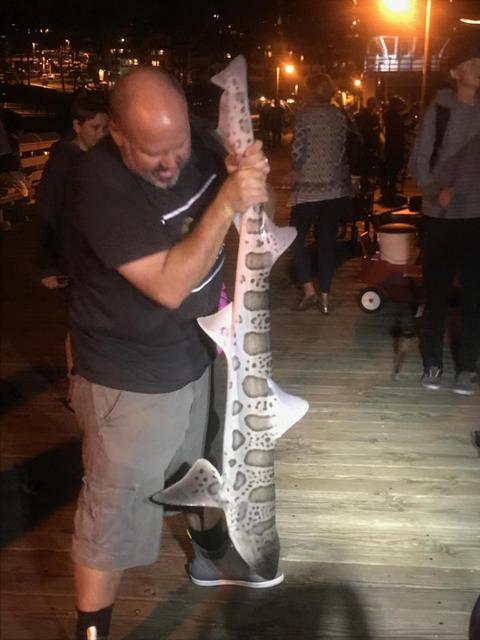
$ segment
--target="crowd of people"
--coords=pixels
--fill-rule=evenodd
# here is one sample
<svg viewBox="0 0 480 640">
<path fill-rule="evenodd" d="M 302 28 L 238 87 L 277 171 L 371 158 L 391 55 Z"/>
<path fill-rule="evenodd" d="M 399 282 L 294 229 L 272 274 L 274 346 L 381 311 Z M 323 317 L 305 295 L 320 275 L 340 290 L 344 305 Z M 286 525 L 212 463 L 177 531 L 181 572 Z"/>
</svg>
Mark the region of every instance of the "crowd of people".
<svg viewBox="0 0 480 640">
<path fill-rule="evenodd" d="M 400 195 L 403 190 L 407 172 L 407 165 L 419 119 L 418 103 L 408 107 L 406 101 L 399 96 L 395 95 L 385 102 L 375 97 L 368 97 L 365 106 L 355 111 L 353 105 L 343 109 L 356 126 L 362 141 L 358 159 L 358 172 L 361 179 L 360 185 L 363 193 L 378 189 L 381 191 L 381 202 L 387 206 L 395 206 L 404 202 Z M 282 143 L 282 135 L 291 131 L 294 125 L 296 111 L 302 112 L 304 108 L 311 106 L 312 92 L 307 82 L 297 99 L 295 107 L 290 108 L 283 102 L 277 99 L 263 102 L 258 109 L 258 134 L 267 150 L 279 148 Z M 336 104 L 334 97 L 338 92 L 334 88 L 330 102 Z"/>
<path fill-rule="evenodd" d="M 216 353 L 195 320 L 216 310 L 221 302 L 223 242 L 235 214 L 268 200 L 267 177 L 270 168 L 260 142 L 253 143 L 242 156 L 227 154 L 209 128 L 190 119 L 184 94 L 174 79 L 157 69 L 137 68 L 116 82 L 109 105 L 94 95 L 78 96 L 73 106 L 71 135 L 53 148 L 38 194 L 38 206 L 47 224 L 46 260 L 41 273 L 41 283 L 51 289 L 67 289 L 70 322 L 67 343 L 67 366 L 75 381 L 69 399 L 83 431 L 84 479 L 74 522 L 73 551 L 77 615 L 76 640 L 85 640 L 93 627 L 104 640 L 108 635 L 114 602 L 124 569 L 156 561 L 164 510 L 148 501 L 184 464 L 191 464 L 204 453 L 211 365 Z M 443 368 L 442 349 L 449 295 L 458 271 L 462 294 L 463 329 L 455 391 L 466 394 L 478 391 L 477 365 L 480 352 L 480 173 L 480 50 L 463 43 L 448 60 L 453 87 L 439 93 L 423 118 L 410 166 L 424 196 L 424 264 L 426 303 L 422 349 L 424 361 L 423 385 L 431 389 L 439 388 Z M 304 107 L 296 114 L 292 147 L 291 223 L 299 232 L 292 248 L 293 268 L 302 294 L 295 309 L 317 308 L 323 315 L 331 312 L 330 290 L 335 269 L 335 245 L 338 223 L 351 216 L 353 148 L 360 149 L 361 190 L 380 184 L 384 199 L 394 198 L 408 157 L 406 135 L 416 118 L 405 115 L 405 102 L 392 98 L 381 119 L 378 102 L 374 97 L 352 118 L 332 102 L 336 90 L 327 74 L 317 74 L 307 82 Z M 223 518 L 212 508 L 186 515 L 196 557 L 188 570 L 198 585 L 239 584 L 265 589 L 279 582 L 255 575 L 231 546 Z M 284 114 L 279 104 L 273 105 L 259 125 L 271 148 L 280 145 Z M 318 266 L 314 275 L 305 241 L 310 228 L 314 227 Z M 447 121 L 439 142 L 439 112 Z"/>
<path fill-rule="evenodd" d="M 480 242 L 480 107 L 478 94 L 480 85 L 480 44 L 475 36 L 453 42 L 444 63 L 451 87 L 440 90 L 426 112 L 415 136 L 407 136 L 416 120 L 401 98 L 392 97 L 381 119 L 378 100 L 370 98 L 364 108 L 354 115 L 353 120 L 332 102 L 334 89 L 328 76 L 322 74 L 309 80 L 305 97 L 305 106 L 296 114 L 292 147 L 293 183 L 290 199 L 292 209 L 291 224 L 297 228 L 298 235 L 293 248 L 293 267 L 302 295 L 296 308 L 300 311 L 317 306 L 322 313 L 329 313 L 328 295 L 335 267 L 335 245 L 337 224 L 351 215 L 351 174 L 353 170 L 350 156 L 353 139 L 359 141 L 360 191 L 373 193 L 378 185 L 381 191 L 380 203 L 391 206 L 405 203 L 405 198 L 397 198 L 398 185 L 405 177 L 409 160 L 409 170 L 423 193 L 421 252 L 426 303 L 424 313 L 421 342 L 424 369 L 421 381 L 427 389 L 440 389 L 443 369 L 443 342 L 452 289 L 457 280 L 460 287 L 462 326 L 453 391 L 468 396 L 479 391 L 478 369 L 480 352 L 480 262 L 477 255 Z M 318 268 L 318 292 L 314 283 L 305 237 L 312 226 L 315 232 Z"/>
</svg>

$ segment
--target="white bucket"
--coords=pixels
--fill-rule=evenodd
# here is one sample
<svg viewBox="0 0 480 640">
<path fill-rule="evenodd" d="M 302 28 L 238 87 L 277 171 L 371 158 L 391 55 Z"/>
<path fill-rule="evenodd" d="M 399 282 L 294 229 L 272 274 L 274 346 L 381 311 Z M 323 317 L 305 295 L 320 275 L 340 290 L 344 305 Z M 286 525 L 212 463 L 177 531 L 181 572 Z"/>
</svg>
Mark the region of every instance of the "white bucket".
<svg viewBox="0 0 480 640">
<path fill-rule="evenodd" d="M 389 223 L 378 228 L 377 233 L 380 253 L 380 257 L 387 262 L 398 265 L 413 264 L 416 258 L 415 244 L 416 234 L 416 228 L 411 225 L 403 223 Z"/>
</svg>

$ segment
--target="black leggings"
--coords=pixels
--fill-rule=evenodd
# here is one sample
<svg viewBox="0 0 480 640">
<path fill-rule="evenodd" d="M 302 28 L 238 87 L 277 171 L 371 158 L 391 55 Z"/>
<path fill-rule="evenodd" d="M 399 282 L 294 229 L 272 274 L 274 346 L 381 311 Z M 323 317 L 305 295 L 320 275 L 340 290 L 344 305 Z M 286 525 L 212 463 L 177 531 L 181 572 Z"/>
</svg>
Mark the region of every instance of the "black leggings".
<svg viewBox="0 0 480 640">
<path fill-rule="evenodd" d="M 335 244 L 338 226 L 342 220 L 347 220 L 351 218 L 351 199 L 347 197 L 299 204 L 292 207 L 291 220 L 290 224 L 297 228 L 297 236 L 292 246 L 292 253 L 293 265 L 296 278 L 301 285 L 313 280 L 309 254 L 305 246 L 305 239 L 312 225 L 314 226 L 317 246 L 318 276 L 320 291 L 327 294 L 330 290 L 331 283 L 335 269 Z"/>
<path fill-rule="evenodd" d="M 424 216 L 423 220 L 424 232 L 424 285 L 426 293 L 426 301 L 422 347 L 422 353 L 425 367 L 436 366 L 442 368 L 444 335 L 450 297 L 455 277 L 458 273 L 460 284 L 462 331 L 458 360 L 458 369 L 462 371 L 474 371 L 480 352 L 480 218 L 468 219 L 440 219 Z"/>
</svg>

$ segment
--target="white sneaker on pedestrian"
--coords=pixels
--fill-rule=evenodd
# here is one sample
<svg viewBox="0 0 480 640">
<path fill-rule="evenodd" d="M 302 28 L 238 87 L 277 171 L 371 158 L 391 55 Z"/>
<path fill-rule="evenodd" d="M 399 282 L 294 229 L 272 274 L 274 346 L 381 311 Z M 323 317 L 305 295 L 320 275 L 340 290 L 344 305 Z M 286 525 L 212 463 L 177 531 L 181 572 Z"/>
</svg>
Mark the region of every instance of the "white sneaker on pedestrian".
<svg viewBox="0 0 480 640">
<path fill-rule="evenodd" d="M 425 369 L 423 374 L 421 378 L 421 383 L 426 389 L 436 390 L 440 389 L 441 383 L 442 371 L 440 367 L 432 366 Z"/>
<path fill-rule="evenodd" d="M 473 395 L 479 391 L 479 377 L 475 371 L 460 371 L 457 375 L 453 387 L 453 391 L 458 394 L 465 395 Z"/>
</svg>

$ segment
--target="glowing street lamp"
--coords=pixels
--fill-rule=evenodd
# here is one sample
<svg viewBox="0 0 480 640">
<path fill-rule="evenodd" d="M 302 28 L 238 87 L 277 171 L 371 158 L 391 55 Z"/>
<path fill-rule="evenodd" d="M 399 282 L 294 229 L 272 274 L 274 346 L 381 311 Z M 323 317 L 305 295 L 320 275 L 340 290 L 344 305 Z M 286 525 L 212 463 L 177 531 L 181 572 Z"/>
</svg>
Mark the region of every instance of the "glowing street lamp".
<svg viewBox="0 0 480 640">
<path fill-rule="evenodd" d="M 426 100 L 427 83 L 429 68 L 430 46 L 430 33 L 432 5 L 432 0 L 425 0 L 425 24 L 424 43 L 421 92 L 420 103 L 420 112 L 423 112 Z M 413 13 L 413 4 L 412 0 L 380 0 L 383 9 L 392 13 L 406 17 L 412 17 Z"/>
<path fill-rule="evenodd" d="M 280 76 L 280 73 L 281 65 L 277 65 L 276 68 L 276 84 L 275 97 L 277 101 L 279 98 Z M 292 64 L 284 64 L 283 67 L 283 71 L 288 75 L 293 75 L 295 72 L 295 66 Z"/>
<path fill-rule="evenodd" d="M 410 13 L 412 9 L 411 0 L 382 0 L 382 3 L 385 9 L 393 13 L 398 13 L 403 14 Z"/>
</svg>

